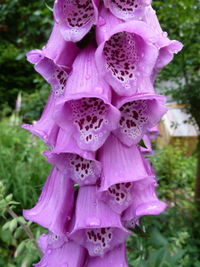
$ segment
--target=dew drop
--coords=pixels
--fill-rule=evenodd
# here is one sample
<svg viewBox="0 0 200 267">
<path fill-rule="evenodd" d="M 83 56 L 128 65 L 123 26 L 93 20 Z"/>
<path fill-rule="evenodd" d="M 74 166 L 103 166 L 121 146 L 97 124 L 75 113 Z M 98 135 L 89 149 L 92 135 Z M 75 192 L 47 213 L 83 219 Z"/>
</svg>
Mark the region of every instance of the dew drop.
<svg viewBox="0 0 200 267">
<path fill-rule="evenodd" d="M 89 218 L 88 218 L 86 222 L 86 225 L 89 226 L 100 226 L 101 222 L 100 219 L 93 217 Z"/>
<path fill-rule="evenodd" d="M 48 249 L 47 252 L 47 254 L 51 254 L 52 250 L 50 249 Z"/>
<path fill-rule="evenodd" d="M 106 23 L 106 22 L 104 18 L 100 16 L 98 22 L 99 27 L 100 26 L 104 26 Z"/>
<path fill-rule="evenodd" d="M 85 78 L 87 80 L 88 80 L 92 77 L 90 75 L 86 75 Z"/>
<path fill-rule="evenodd" d="M 166 32 L 164 32 L 162 33 L 163 37 L 167 37 L 168 35 L 168 33 Z"/>
</svg>

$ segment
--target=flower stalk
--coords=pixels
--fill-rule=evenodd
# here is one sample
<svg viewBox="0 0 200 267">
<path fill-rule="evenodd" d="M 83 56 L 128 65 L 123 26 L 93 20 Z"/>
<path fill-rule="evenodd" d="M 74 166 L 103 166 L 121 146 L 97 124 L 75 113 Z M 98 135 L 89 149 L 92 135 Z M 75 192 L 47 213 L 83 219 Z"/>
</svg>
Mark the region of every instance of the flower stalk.
<svg viewBox="0 0 200 267">
<path fill-rule="evenodd" d="M 23 125 L 22 127 L 39 137 L 49 146 L 49 150 L 44 152 L 46 159 L 53 167 L 44 186 L 40 197 L 35 207 L 29 210 L 24 210 L 24 216 L 48 229 L 50 234 L 41 236 L 38 242 L 43 255 L 42 260 L 34 266 L 66 266 L 73 267 L 100 266 L 127 267 L 125 252 L 125 240 L 130 233 L 129 228 L 136 228 L 142 216 L 159 214 L 166 209 L 166 204 L 158 199 L 156 192 L 157 185 L 155 172 L 145 157 L 146 154 L 152 154 L 151 141 L 157 134 L 157 124 L 167 110 L 165 106 L 166 98 L 157 94 L 154 85 L 157 73 L 173 59 L 174 54 L 181 50 L 182 44 L 174 40 L 170 40 L 160 27 L 155 11 L 151 8 L 151 0 L 103 0 L 89 0 L 79 1 L 55 0 L 53 12 L 55 21 L 53 29 L 47 45 L 41 50 L 32 50 L 27 55 L 27 60 L 33 64 L 35 69 L 51 86 L 50 96 L 40 120 L 34 125 Z M 33 239 L 32 234 L 26 229 L 27 234 Z M 145 144 L 143 148 L 139 147 L 141 143 Z"/>
</svg>

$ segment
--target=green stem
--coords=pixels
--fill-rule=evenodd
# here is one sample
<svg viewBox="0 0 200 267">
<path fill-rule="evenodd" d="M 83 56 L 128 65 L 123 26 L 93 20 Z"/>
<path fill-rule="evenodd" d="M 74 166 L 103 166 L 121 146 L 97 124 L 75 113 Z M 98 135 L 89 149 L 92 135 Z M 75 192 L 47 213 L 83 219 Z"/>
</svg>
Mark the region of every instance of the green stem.
<svg viewBox="0 0 200 267">
<path fill-rule="evenodd" d="M 37 243 L 34 238 L 33 234 L 30 228 L 25 224 L 19 221 L 18 221 L 20 225 L 23 229 L 29 238 L 33 243 L 38 251 L 39 255 L 42 256 L 40 249 L 37 244 Z M 17 219 L 18 219 L 18 216 L 17 215 L 11 208 L 7 207 L 7 211 L 11 216 L 12 218 Z"/>
</svg>

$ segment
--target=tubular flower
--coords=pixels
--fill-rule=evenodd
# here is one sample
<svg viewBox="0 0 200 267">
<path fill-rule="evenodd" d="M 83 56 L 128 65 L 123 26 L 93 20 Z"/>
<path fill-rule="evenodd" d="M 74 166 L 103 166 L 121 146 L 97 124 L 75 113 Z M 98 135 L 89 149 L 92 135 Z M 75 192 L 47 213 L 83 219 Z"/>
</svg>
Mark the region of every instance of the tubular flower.
<svg viewBox="0 0 200 267">
<path fill-rule="evenodd" d="M 33 266 L 38 267 L 44 267 L 42 266 L 54 267 L 59 265 L 59 267 L 78 267 L 83 266 L 83 265 L 85 261 L 86 253 L 85 249 L 72 241 L 68 241 L 67 237 L 63 237 L 56 235 L 52 233 L 47 234 L 49 235 L 45 235 L 40 236 L 38 243 L 40 248 L 44 255 L 43 256 L 39 263 L 38 263 Z"/>
<path fill-rule="evenodd" d="M 113 20 L 111 15 L 106 16 L 106 13 L 103 9 L 102 16 L 106 23 L 104 26 L 97 26 L 97 29 L 96 33 L 97 37 L 101 42 L 96 52 L 96 60 L 98 69 L 100 74 L 110 85 L 116 93 L 122 96 L 128 96 L 137 93 L 144 92 L 147 90 L 153 90 L 151 79 L 152 72 L 158 57 L 158 50 L 152 43 L 155 38 L 153 31 L 146 23 L 139 21 L 133 21 L 111 26 Z M 103 40 L 103 35 L 107 39 Z"/>
<path fill-rule="evenodd" d="M 148 129 L 156 125 L 161 118 L 167 110 L 164 104 L 166 100 L 164 96 L 148 93 L 144 93 L 142 94 L 137 94 L 129 97 L 125 97 L 121 98 L 116 97 L 115 101 L 115 105 L 118 107 L 121 112 L 121 116 L 118 127 L 118 128 L 112 132 L 119 138 L 121 142 L 128 146 L 132 146 L 133 144 L 137 144 L 143 137 L 147 133 Z"/>
<path fill-rule="evenodd" d="M 34 135 L 37 136 L 43 140 L 49 147 L 54 147 L 55 144 L 57 139 L 57 136 L 59 129 L 58 125 L 57 125 L 53 119 L 53 113 L 56 100 L 57 100 L 55 95 L 53 94 L 55 93 L 51 93 L 51 95 L 50 95 L 47 103 L 43 111 L 41 118 L 35 124 L 31 125 L 27 124 L 23 124 L 21 127 L 29 131 Z"/>
<path fill-rule="evenodd" d="M 95 49 L 91 46 L 89 46 L 80 53 L 75 60 L 73 66 L 73 71 L 68 80 L 65 93 L 62 99 L 60 99 L 56 105 L 55 110 L 54 118 L 57 124 L 66 131 L 66 133 L 72 136 L 76 141 L 79 147 L 84 150 L 95 151 L 105 142 L 111 131 L 117 128 L 118 122 L 120 117 L 120 113 L 111 103 L 111 96 L 109 87 L 104 81 L 100 79 L 96 67 L 94 57 Z M 71 113 L 71 116 L 67 115 Z"/>
<path fill-rule="evenodd" d="M 155 187 L 157 184 L 154 179 L 144 179 L 138 181 L 134 183 L 133 194 L 134 195 L 134 199 L 131 206 L 124 212 L 122 219 L 126 227 L 135 227 L 135 225 L 139 223 L 139 219 L 141 216 L 148 215 L 155 215 L 159 214 L 165 210 L 166 208 L 166 204 L 158 199 L 158 198 L 155 191 Z"/>
<path fill-rule="evenodd" d="M 55 166 L 51 171 L 51 172 L 44 186 L 40 197 L 35 207 L 31 209 L 23 211 L 23 216 L 28 220 L 35 222 L 48 229 L 52 232 L 56 234 L 61 235 L 65 234 L 68 230 L 69 221 L 70 221 L 73 209 L 74 197 L 74 193 L 73 182 L 65 177 Z"/>
<path fill-rule="evenodd" d="M 127 0 L 123 1 L 117 0 L 104 0 L 105 7 L 109 8 L 110 11 L 117 17 L 123 20 L 130 20 L 137 19 L 141 20 L 143 17 L 145 12 L 145 8 L 150 5 L 152 1 L 150 0 Z"/>
<path fill-rule="evenodd" d="M 77 198 L 75 214 L 75 221 L 70 234 L 69 237 L 81 245 L 87 248 L 90 256 L 99 256 L 112 249 L 116 246 L 124 242 L 129 233 L 122 225 L 120 220 L 120 216 L 114 212 L 103 202 L 97 199 L 97 190 L 96 186 L 84 186 L 79 189 L 78 198 Z"/>
<path fill-rule="evenodd" d="M 159 50 L 159 54 L 154 68 L 153 75 L 153 79 L 154 81 L 156 75 L 159 71 L 173 60 L 174 54 L 176 54 L 183 49 L 183 44 L 176 40 L 169 40 L 167 32 L 163 32 L 163 31 L 159 23 L 155 10 L 150 6 L 147 9 L 146 7 L 144 21 L 148 24 L 150 28 L 154 30 L 156 35 L 157 35 L 157 39 L 155 43 L 155 45 Z"/>
<path fill-rule="evenodd" d="M 32 50 L 27 53 L 27 60 L 33 64 L 36 71 L 41 74 L 41 75 L 51 86 L 53 91 L 57 96 L 62 95 L 67 81 L 68 75 L 70 73 L 72 64 L 79 51 L 79 50 L 74 43 L 65 41 L 59 31 L 57 24 L 55 22 L 53 30 L 51 34 L 48 42 L 46 46 L 44 46 L 42 50 Z"/>
<path fill-rule="evenodd" d="M 117 267 L 128 267 L 128 265 L 126 261 L 126 257 L 125 244 L 123 244 L 118 246 L 112 250 L 108 252 L 104 255 L 100 257 L 89 257 L 84 267 L 104 267 L 108 266 Z"/>
<path fill-rule="evenodd" d="M 134 195 L 132 193 L 134 186 L 135 181 L 149 177 L 146 167 L 144 163 L 144 159 L 137 146 L 129 147 L 123 145 L 114 135 L 110 135 L 110 136 L 102 147 L 99 152 L 99 160 L 101 161 L 103 169 L 101 184 L 100 189 L 100 198 L 112 208 L 115 212 L 120 213 L 127 208 L 131 204 L 134 199 Z M 133 166 L 137 166 L 134 169 Z"/>
<path fill-rule="evenodd" d="M 88 33 L 91 28 L 93 24 L 96 24 L 98 17 L 98 8 L 99 0 L 81 0 L 83 1 L 77 0 L 72 1 L 66 0 L 56 0 L 54 6 L 54 14 L 55 20 L 58 24 L 60 28 L 61 33 L 63 37 L 66 41 L 78 42 L 79 41 Z"/>
<path fill-rule="evenodd" d="M 100 176 L 101 172 L 101 164 L 95 158 L 95 152 L 85 151 L 81 150 L 77 145 L 75 141 L 61 129 L 60 129 L 58 134 L 57 141 L 55 148 L 51 151 L 45 151 L 44 154 L 47 158 L 48 162 L 55 165 L 63 173 L 64 173 L 78 184 L 81 186 L 91 184 L 96 184 L 97 180 Z"/>
<path fill-rule="evenodd" d="M 31 50 L 27 55 L 28 61 L 35 65 L 35 70 L 43 76 L 46 81 L 50 84 L 52 88 L 52 92 L 40 119 L 36 124 L 32 125 L 26 124 L 22 125 L 22 128 L 27 129 L 35 135 L 39 137 L 50 147 L 54 147 L 56 141 L 57 135 L 59 128 L 53 119 L 52 115 L 54 111 L 54 106 L 58 96 L 59 97 L 62 96 L 65 88 L 69 72 L 70 72 L 73 61 L 77 54 L 79 50 L 74 44 L 70 42 L 66 42 L 62 37 L 58 29 L 57 23 L 55 24 L 47 45 L 41 50 Z"/>
<path fill-rule="evenodd" d="M 148 130 L 147 135 L 149 136 L 150 140 L 153 140 L 157 138 L 159 134 L 159 130 L 158 125 L 155 125 L 155 126 L 149 129 Z"/>
</svg>

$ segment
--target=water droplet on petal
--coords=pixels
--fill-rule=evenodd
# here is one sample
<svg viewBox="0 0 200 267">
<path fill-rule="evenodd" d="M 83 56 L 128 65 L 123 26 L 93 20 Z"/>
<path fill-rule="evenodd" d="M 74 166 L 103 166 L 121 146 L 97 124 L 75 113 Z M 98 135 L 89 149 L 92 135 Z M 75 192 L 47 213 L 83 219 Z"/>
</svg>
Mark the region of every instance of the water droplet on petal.
<svg viewBox="0 0 200 267">
<path fill-rule="evenodd" d="M 168 33 L 167 32 L 163 32 L 162 34 L 164 38 L 165 36 L 165 39 L 168 35 Z"/>
<path fill-rule="evenodd" d="M 92 218 L 88 218 L 86 222 L 86 225 L 89 226 L 100 226 L 101 222 L 100 219 L 94 217 Z"/>
<path fill-rule="evenodd" d="M 92 77 L 90 75 L 86 75 L 85 78 L 87 80 L 88 80 Z"/>
<path fill-rule="evenodd" d="M 67 219 L 68 221 L 72 219 L 71 218 L 70 216 L 67 216 Z"/>
<path fill-rule="evenodd" d="M 100 16 L 98 22 L 99 27 L 100 26 L 104 26 L 106 23 L 106 22 L 104 18 Z"/>
<path fill-rule="evenodd" d="M 48 249 L 47 252 L 47 254 L 51 254 L 52 250 L 50 249 Z"/>
</svg>

